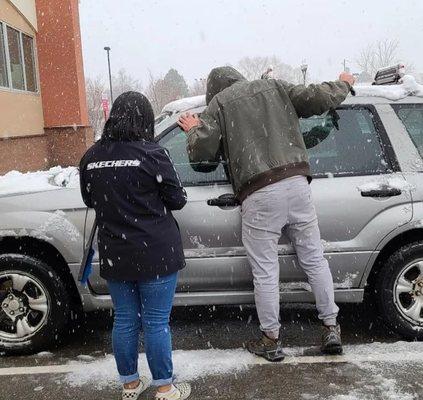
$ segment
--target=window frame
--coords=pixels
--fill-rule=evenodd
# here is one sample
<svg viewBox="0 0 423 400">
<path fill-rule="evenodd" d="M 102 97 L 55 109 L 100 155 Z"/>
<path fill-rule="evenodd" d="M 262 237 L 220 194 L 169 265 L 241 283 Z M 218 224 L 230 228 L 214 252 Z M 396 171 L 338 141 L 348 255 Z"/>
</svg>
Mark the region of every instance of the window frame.
<svg viewBox="0 0 423 400">
<path fill-rule="evenodd" d="M 376 136 L 379 141 L 384 159 L 387 164 L 387 171 L 382 173 L 378 172 L 342 172 L 332 173 L 333 178 L 342 177 L 367 176 L 373 176 L 389 174 L 401 171 L 400 166 L 391 142 L 388 136 L 384 126 L 379 116 L 375 106 L 372 104 L 344 104 L 337 107 L 336 110 L 366 110 L 371 114 L 374 124 Z M 329 178 L 328 173 L 321 173 L 317 174 L 313 174 L 311 178 L 316 179 Z"/>
<path fill-rule="evenodd" d="M 39 95 L 40 91 L 38 64 L 37 49 L 35 36 L 21 30 L 5 22 L 0 20 L 0 29 L 2 30 L 3 36 L 5 53 L 6 67 L 8 86 L 0 86 L 0 91 L 7 91 L 17 93 Z M 24 86 L 24 89 L 17 89 L 13 88 L 12 76 L 10 60 L 10 56 L 8 36 L 7 28 L 11 28 L 19 33 L 19 52 L 22 62 Z M 35 81 L 36 91 L 27 90 L 27 74 L 25 62 L 23 43 L 23 34 L 32 39 L 32 49 L 35 77 Z"/>
<path fill-rule="evenodd" d="M 231 183 L 229 178 L 227 175 L 227 180 L 225 181 L 215 181 L 217 180 L 206 182 L 190 183 L 186 183 L 182 181 L 183 186 L 186 187 L 197 187 L 216 186 L 220 186 L 231 185 Z M 155 142 L 160 144 L 159 142 L 166 136 L 171 133 L 174 129 L 179 127 L 179 125 L 175 122 L 154 138 Z M 223 166 L 225 168 L 226 163 L 227 162 L 224 161 L 220 162 Z"/>
<path fill-rule="evenodd" d="M 10 85 L 10 74 L 9 69 L 10 67 L 8 50 L 6 47 L 6 39 L 5 35 L 6 33 L 5 31 L 6 29 L 3 23 L 0 20 L 0 30 L 2 35 L 1 36 L 3 41 L 3 45 L 4 57 L 7 86 L 0 85 L 0 89 L 9 89 Z"/>
<path fill-rule="evenodd" d="M 382 173 L 378 172 L 363 172 L 359 173 L 353 172 L 338 172 L 332 174 L 334 178 L 343 177 L 366 176 L 373 176 L 389 174 L 397 172 L 401 172 L 400 166 L 393 147 L 382 121 L 379 116 L 375 106 L 371 104 L 345 104 L 336 108 L 336 110 L 366 110 L 371 114 L 374 125 L 376 136 L 380 144 L 384 161 L 387 163 L 387 171 Z M 227 182 L 218 181 L 212 182 L 193 184 L 184 184 L 185 187 L 226 185 L 230 184 L 229 177 Z M 179 125 L 175 122 L 165 129 L 165 130 L 155 137 L 155 141 L 158 142 L 177 127 Z M 322 173 L 318 174 L 313 174 L 311 178 L 316 179 L 329 178 L 328 173 Z"/>
<path fill-rule="evenodd" d="M 405 125 L 403 121 L 400 117 L 399 115 L 399 111 L 404 108 L 411 109 L 422 109 L 423 111 L 423 103 L 402 103 L 398 104 L 390 104 L 396 116 L 403 125 L 406 132 L 409 138 L 417 152 L 423 160 L 423 154 L 421 154 L 416 143 L 414 141 L 412 136 Z"/>
</svg>

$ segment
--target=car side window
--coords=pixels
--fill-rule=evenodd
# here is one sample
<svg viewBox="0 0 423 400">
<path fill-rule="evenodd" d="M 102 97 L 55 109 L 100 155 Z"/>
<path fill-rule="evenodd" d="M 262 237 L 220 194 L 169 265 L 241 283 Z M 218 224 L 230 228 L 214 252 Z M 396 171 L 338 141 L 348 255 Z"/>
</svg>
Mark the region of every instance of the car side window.
<svg viewBox="0 0 423 400">
<path fill-rule="evenodd" d="M 221 184 L 228 183 L 228 179 L 225 170 L 223 162 L 213 163 L 208 163 L 201 168 L 202 165 L 198 163 L 190 163 L 187 151 L 187 145 L 186 134 L 178 126 L 161 138 L 159 144 L 168 150 L 182 182 L 186 186 L 193 186 L 215 184 Z M 199 169 L 206 172 L 200 172 Z"/>
<path fill-rule="evenodd" d="M 405 127 L 410 137 L 417 149 L 421 157 L 423 158 L 423 104 L 398 104 L 392 106 Z"/>
<path fill-rule="evenodd" d="M 374 115 L 369 108 L 352 108 L 338 109 L 335 113 L 299 120 L 304 139 L 308 148 L 311 168 L 314 176 L 342 176 L 372 174 L 379 174 L 391 172 L 390 166 L 383 147 L 374 119 Z"/>
</svg>

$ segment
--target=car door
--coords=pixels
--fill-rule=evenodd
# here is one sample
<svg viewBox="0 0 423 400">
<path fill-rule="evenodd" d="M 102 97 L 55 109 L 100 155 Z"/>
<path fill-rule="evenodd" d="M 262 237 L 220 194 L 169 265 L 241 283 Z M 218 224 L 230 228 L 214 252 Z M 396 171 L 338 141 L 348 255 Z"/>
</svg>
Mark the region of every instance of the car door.
<svg viewBox="0 0 423 400">
<path fill-rule="evenodd" d="M 359 286 L 365 267 L 381 239 L 390 231 L 410 221 L 412 214 L 410 203 L 410 190 L 401 172 L 387 135 L 374 107 L 370 105 L 346 105 L 337 110 L 338 122 L 330 116 L 314 117 L 301 122 L 303 133 L 309 135 L 313 130 L 321 135 L 322 131 L 326 131 L 324 138 L 309 150 L 310 162 L 314 178 L 311 186 L 325 252 L 333 274 L 336 290 L 355 288 Z M 305 281 L 305 276 L 299 267 L 296 258 L 284 257 L 281 275 L 282 282 Z M 290 245 L 286 242 L 281 245 L 283 251 L 289 253 L 293 251 Z M 288 285 L 291 290 L 295 285 Z M 298 288 L 305 287 L 298 284 Z"/>
<path fill-rule="evenodd" d="M 200 291 L 210 291 L 241 290 L 251 288 L 252 278 L 241 239 L 241 222 L 240 207 L 234 200 L 232 187 L 228 181 L 223 163 L 216 163 L 210 171 L 210 163 L 206 167 L 210 172 L 198 172 L 199 165 L 191 164 L 188 157 L 186 135 L 178 126 L 174 125 L 161 136 L 159 143 L 168 150 L 188 195 L 187 205 L 181 210 L 174 213 L 180 227 L 187 266 L 180 274 L 178 290 L 191 292 Z"/>
</svg>

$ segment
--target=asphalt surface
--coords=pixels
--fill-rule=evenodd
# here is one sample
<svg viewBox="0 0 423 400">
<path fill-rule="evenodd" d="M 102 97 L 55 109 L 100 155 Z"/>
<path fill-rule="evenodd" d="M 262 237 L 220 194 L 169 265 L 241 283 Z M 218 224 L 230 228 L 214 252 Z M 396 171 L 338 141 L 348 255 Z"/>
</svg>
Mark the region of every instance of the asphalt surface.
<svg viewBox="0 0 423 400">
<path fill-rule="evenodd" d="M 344 362 L 322 358 L 316 349 L 315 356 L 305 361 L 300 357 L 284 363 L 252 365 L 238 372 L 216 373 L 191 379 L 193 390 L 192 399 L 246 399 L 269 400 L 283 399 L 318 400 L 414 400 L 423 399 L 423 359 L 407 360 L 393 362 L 388 358 L 374 362 L 356 362 L 350 359 Z M 77 361 L 79 370 L 85 368 L 83 361 L 94 362 L 111 353 L 111 336 L 112 318 L 110 313 L 101 312 L 87 315 L 87 320 L 82 330 L 75 334 L 60 348 L 36 355 L 18 357 L 6 356 L 0 357 L 0 400 L 16 399 L 25 400 L 49 399 L 71 400 L 120 399 L 119 386 L 113 379 L 106 385 L 97 385 L 96 379 L 77 386 L 68 383 L 66 372 L 56 372 L 62 367 Z M 217 349 L 239 349 L 252 337 L 258 335 L 257 316 L 253 307 L 195 307 L 176 309 L 172 315 L 173 342 L 175 349 L 188 351 L 188 355 L 198 350 Z M 371 311 L 360 305 L 346 305 L 341 308 L 340 320 L 343 330 L 343 343 L 353 345 L 380 342 L 387 348 L 395 349 L 396 343 L 402 339 L 391 332 L 379 321 L 374 321 Z M 296 305 L 282 308 L 283 338 L 284 344 L 287 348 L 319 346 L 320 326 L 313 307 Z M 140 399 L 153 398 L 153 391 L 149 390 Z M 40 367 L 52 368 L 51 372 L 39 373 Z M 10 368 L 23 367 L 15 374 Z M 26 367 L 38 367 L 27 371 Z M 423 351 L 423 343 L 414 345 L 421 346 Z"/>
</svg>

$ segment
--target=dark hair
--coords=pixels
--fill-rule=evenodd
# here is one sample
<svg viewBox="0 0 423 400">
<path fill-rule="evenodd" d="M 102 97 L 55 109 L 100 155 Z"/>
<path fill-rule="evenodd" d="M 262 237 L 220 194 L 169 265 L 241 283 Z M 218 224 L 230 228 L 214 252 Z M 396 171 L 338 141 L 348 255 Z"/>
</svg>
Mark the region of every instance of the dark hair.
<svg viewBox="0 0 423 400">
<path fill-rule="evenodd" d="M 150 102 L 144 95 L 138 92 L 130 91 L 122 94 L 114 101 L 109 118 L 106 123 L 103 131 L 102 140 L 133 141 L 145 140 L 150 141 L 154 141 L 154 113 Z"/>
</svg>

